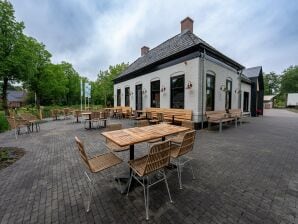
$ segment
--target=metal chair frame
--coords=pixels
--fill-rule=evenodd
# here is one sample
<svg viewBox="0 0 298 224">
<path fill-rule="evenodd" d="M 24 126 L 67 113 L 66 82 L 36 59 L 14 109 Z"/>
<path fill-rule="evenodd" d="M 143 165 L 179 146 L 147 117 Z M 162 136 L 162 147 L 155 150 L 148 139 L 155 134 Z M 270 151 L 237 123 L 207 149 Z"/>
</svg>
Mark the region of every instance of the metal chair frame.
<svg viewBox="0 0 298 224">
<path fill-rule="evenodd" d="M 163 141 L 165 142 L 157 143 L 153 144 L 150 148 L 149 154 L 147 155 L 146 162 L 146 166 L 145 166 L 143 175 L 139 173 L 137 173 L 132 166 L 132 170 L 130 178 L 127 193 L 127 197 L 128 195 L 131 184 L 133 178 L 139 183 L 140 183 L 143 188 L 144 194 L 144 202 L 146 214 L 146 220 L 149 220 L 149 188 L 160 182 L 165 181 L 166 186 L 169 198 L 171 203 L 173 203 L 170 192 L 165 171 L 165 166 L 169 165 L 170 153 L 170 142 L 168 141 Z M 153 182 L 151 177 L 157 173 L 162 174 L 162 178 L 157 180 Z M 162 145 L 164 144 L 167 149 L 163 151 L 159 150 L 159 152 L 155 152 L 157 148 L 158 150 L 160 145 Z M 161 153 L 169 153 L 166 157 Z M 167 160 L 167 162 L 164 161 Z"/>
<path fill-rule="evenodd" d="M 190 131 L 186 132 L 185 131 L 183 139 L 181 143 L 171 142 L 171 145 L 173 145 L 177 147 L 179 147 L 179 152 L 177 157 L 175 159 L 172 155 L 171 158 L 171 163 L 172 163 L 177 166 L 177 171 L 179 184 L 179 188 L 182 189 L 183 189 L 182 182 L 182 174 L 183 168 L 189 168 L 185 166 L 187 164 L 189 164 L 189 167 L 191 170 L 193 179 L 196 179 L 191 161 L 194 159 L 186 156 L 187 155 L 184 155 L 193 150 L 194 143 L 195 139 L 195 130 Z M 189 144 L 187 144 L 187 140 L 188 141 L 191 140 L 193 141 Z M 193 137 L 189 137 L 187 138 L 188 135 L 193 135 Z"/>
</svg>

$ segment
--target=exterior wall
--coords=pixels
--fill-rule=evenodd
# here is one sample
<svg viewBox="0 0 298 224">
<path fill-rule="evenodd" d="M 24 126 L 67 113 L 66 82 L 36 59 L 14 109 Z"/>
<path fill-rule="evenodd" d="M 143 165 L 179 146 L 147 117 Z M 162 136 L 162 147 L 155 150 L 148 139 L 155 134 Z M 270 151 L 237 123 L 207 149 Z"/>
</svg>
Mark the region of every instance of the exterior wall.
<svg viewBox="0 0 298 224">
<path fill-rule="evenodd" d="M 215 59 L 206 57 L 207 59 L 197 58 L 165 68 L 160 70 L 143 75 L 120 83 L 114 84 L 114 106 L 117 106 L 117 89 L 121 89 L 121 106 L 124 106 L 125 102 L 125 88 L 130 86 L 130 92 L 134 93 L 130 97 L 130 106 L 132 109 L 136 109 L 135 101 L 136 103 L 135 86 L 142 83 L 142 90 L 146 89 L 147 93 L 143 95 L 142 101 L 144 108 L 150 107 L 150 85 L 151 81 L 160 80 L 160 87 L 166 86 L 165 92 L 160 92 L 160 108 L 170 108 L 170 78 L 176 76 L 184 74 L 185 76 L 185 87 L 190 80 L 192 84 L 192 89 L 185 89 L 184 108 L 192 110 L 193 114 L 193 122 L 200 122 L 205 119 L 206 91 L 206 75 L 211 74 L 215 75 L 215 106 L 214 110 L 225 110 L 225 92 L 220 89 L 221 85 L 226 86 L 226 80 L 228 79 L 232 81 L 232 96 L 231 107 L 232 109 L 241 108 L 240 101 L 240 80 L 236 70 L 220 62 Z M 202 90 L 203 92 L 203 107 L 202 104 Z M 204 73 L 204 76 L 200 75 Z"/>
<path fill-rule="evenodd" d="M 160 87 L 165 86 L 166 90 L 164 92 L 160 92 L 160 108 L 170 108 L 170 78 L 176 76 L 185 74 L 185 87 L 189 80 L 192 84 L 192 89 L 185 89 L 184 108 L 187 109 L 191 109 L 193 112 L 193 120 L 198 122 L 198 91 L 199 81 L 198 83 L 199 65 L 199 59 L 197 58 L 191 60 L 168 67 L 160 70 L 119 83 L 114 85 L 114 106 L 118 105 L 117 104 L 117 89 L 121 88 L 121 106 L 124 106 L 125 102 L 125 87 L 130 87 L 130 91 L 134 93 L 130 97 L 130 108 L 131 106 L 134 110 L 136 106 L 135 86 L 142 83 L 142 90 L 146 89 L 147 93 L 143 95 L 143 108 L 150 107 L 150 92 L 150 85 L 151 81 L 160 80 Z"/>
<path fill-rule="evenodd" d="M 236 92 L 240 87 L 240 83 L 239 76 L 236 70 L 210 57 L 206 57 L 204 65 L 204 69 L 205 73 L 203 81 L 203 85 L 204 95 L 203 99 L 204 103 L 203 104 L 203 119 L 205 120 L 204 116 L 206 104 L 206 95 L 205 97 L 206 89 L 206 75 L 208 74 L 215 75 L 215 94 L 214 111 L 221 111 L 225 110 L 225 92 L 220 89 L 221 85 L 226 86 L 226 80 L 228 79 L 232 81 L 232 94 L 231 109 L 240 108 L 240 94 Z M 202 105 L 200 101 L 199 108 L 200 114 L 199 112 L 200 118 L 202 115 Z M 201 102 L 201 97 L 199 97 L 199 98 Z M 201 122 L 201 117 L 200 120 Z"/>
<path fill-rule="evenodd" d="M 249 92 L 249 98 L 248 109 L 250 113 L 251 103 L 251 85 L 247 84 L 248 83 L 241 82 L 241 110 L 243 113 L 243 104 L 244 96 L 244 92 Z"/>
</svg>

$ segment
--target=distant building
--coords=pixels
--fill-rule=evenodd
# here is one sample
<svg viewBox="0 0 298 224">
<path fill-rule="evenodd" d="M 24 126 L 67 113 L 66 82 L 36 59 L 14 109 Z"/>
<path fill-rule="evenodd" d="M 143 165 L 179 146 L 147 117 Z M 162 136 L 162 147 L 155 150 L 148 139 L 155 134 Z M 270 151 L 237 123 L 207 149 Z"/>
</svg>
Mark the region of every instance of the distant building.
<svg viewBox="0 0 298 224">
<path fill-rule="evenodd" d="M 7 91 L 7 97 L 8 103 L 8 107 L 13 108 L 18 108 L 25 105 L 27 94 L 25 91 Z"/>
<path fill-rule="evenodd" d="M 298 93 L 288 93 L 287 98 L 287 107 L 291 107 L 296 106 L 294 107 L 298 106 Z"/>
<path fill-rule="evenodd" d="M 277 96 L 275 95 L 265 95 L 264 98 L 264 108 L 266 109 L 270 109 L 274 107 L 274 98 Z"/>
<path fill-rule="evenodd" d="M 258 66 L 256 67 L 248 68 L 243 70 L 243 74 L 251 80 L 251 116 L 257 116 L 258 114 L 263 115 L 263 110 L 264 86 L 263 77 L 262 66 Z"/>
</svg>

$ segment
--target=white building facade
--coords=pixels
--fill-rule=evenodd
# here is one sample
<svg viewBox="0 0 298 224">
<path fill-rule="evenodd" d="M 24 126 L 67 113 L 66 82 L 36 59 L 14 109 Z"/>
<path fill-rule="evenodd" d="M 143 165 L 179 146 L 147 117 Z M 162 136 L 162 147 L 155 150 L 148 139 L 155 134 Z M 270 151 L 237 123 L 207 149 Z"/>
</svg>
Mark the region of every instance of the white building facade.
<svg viewBox="0 0 298 224">
<path fill-rule="evenodd" d="M 170 108 L 182 108 L 192 110 L 193 117 L 193 121 L 198 124 L 204 121 L 204 115 L 206 110 L 222 111 L 226 109 L 244 108 L 242 100 L 245 97 L 243 92 L 247 92 L 250 100 L 250 84 L 242 79 L 241 72 L 244 67 L 236 62 L 225 56 L 197 37 L 192 32 L 193 21 L 188 17 L 181 22 L 181 33 L 153 49 L 149 51 L 148 47 L 141 48 L 142 56 L 130 65 L 126 71 L 114 80 L 114 106 L 129 106 L 133 109 L 143 109 L 151 107 Z M 248 104 L 247 109 L 251 108 Z"/>
</svg>

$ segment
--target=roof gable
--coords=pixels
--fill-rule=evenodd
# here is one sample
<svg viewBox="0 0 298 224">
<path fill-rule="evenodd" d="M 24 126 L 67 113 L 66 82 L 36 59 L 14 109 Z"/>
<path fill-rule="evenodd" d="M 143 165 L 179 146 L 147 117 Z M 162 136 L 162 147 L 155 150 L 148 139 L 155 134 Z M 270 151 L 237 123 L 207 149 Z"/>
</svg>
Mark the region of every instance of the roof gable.
<svg viewBox="0 0 298 224">
<path fill-rule="evenodd" d="M 119 81 L 124 79 L 124 77 L 136 72 L 141 70 L 147 67 L 152 66 L 157 63 L 162 61 L 167 58 L 172 57 L 180 53 L 196 47 L 198 47 L 197 50 L 198 51 L 200 45 L 204 46 L 207 49 L 214 54 L 219 55 L 217 56 L 223 58 L 227 61 L 242 69 L 244 67 L 238 63 L 229 58 L 218 51 L 206 42 L 188 30 L 187 30 L 167 40 L 156 47 L 152 49 L 146 54 L 140 57 L 135 61 L 131 64 L 129 66 L 126 70 L 115 79 Z"/>
<path fill-rule="evenodd" d="M 249 78 L 258 77 L 262 72 L 262 66 L 258 66 L 249 68 L 243 70 L 243 74 Z"/>
</svg>

